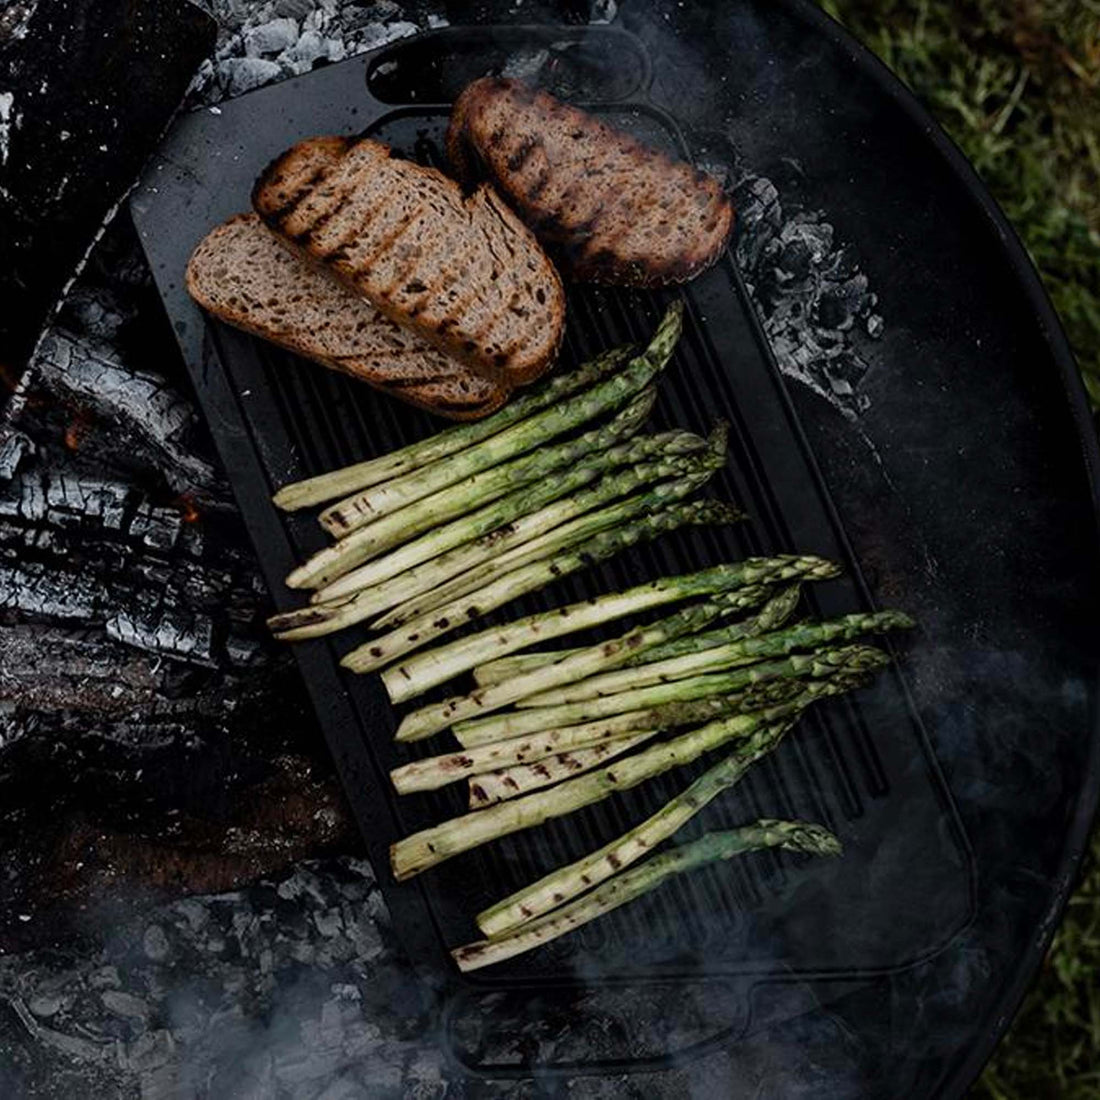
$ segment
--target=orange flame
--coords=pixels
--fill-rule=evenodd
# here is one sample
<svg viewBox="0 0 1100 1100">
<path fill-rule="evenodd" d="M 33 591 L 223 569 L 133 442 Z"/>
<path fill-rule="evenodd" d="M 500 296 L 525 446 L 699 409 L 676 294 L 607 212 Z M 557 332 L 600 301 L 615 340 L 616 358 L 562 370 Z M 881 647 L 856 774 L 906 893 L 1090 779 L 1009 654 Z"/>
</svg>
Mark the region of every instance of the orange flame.
<svg viewBox="0 0 1100 1100">
<path fill-rule="evenodd" d="M 181 511 L 183 522 L 188 523 L 194 523 L 199 521 L 201 517 L 201 513 L 192 495 L 187 492 L 183 492 L 171 503 Z"/>
</svg>

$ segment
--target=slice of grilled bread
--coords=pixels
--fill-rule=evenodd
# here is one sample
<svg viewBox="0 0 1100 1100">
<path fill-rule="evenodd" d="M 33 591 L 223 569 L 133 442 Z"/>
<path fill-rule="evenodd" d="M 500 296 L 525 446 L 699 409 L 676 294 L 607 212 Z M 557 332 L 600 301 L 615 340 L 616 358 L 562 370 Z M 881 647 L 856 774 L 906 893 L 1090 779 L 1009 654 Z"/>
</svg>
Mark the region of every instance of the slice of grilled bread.
<svg viewBox="0 0 1100 1100">
<path fill-rule="evenodd" d="M 401 325 L 484 376 L 509 387 L 527 383 L 548 369 L 557 353 L 564 329 L 564 295 L 558 274 L 530 231 L 488 185 L 467 194 L 443 173 L 393 156 L 388 146 L 366 139 L 320 138 L 298 144 L 273 161 L 261 175 L 253 191 L 253 206 L 267 224 Z"/>
<path fill-rule="evenodd" d="M 492 183 L 536 233 L 568 274 L 581 281 L 650 286 L 686 281 L 714 263 L 727 245 L 734 223 L 733 205 L 715 179 L 610 127 L 589 114 L 512 79 L 486 77 L 472 82 L 455 102 L 447 137 L 447 154 L 454 170 L 469 187 L 482 178 Z"/>
<path fill-rule="evenodd" d="M 186 272 L 188 290 L 200 305 L 228 323 L 320 363 L 342 371 L 413 404 L 453 419 L 472 419 L 489 414 L 506 400 L 509 389 L 476 373 L 399 326 L 325 272 L 307 263 L 277 238 L 255 214 L 238 215 L 214 229 L 194 250 Z"/>
</svg>

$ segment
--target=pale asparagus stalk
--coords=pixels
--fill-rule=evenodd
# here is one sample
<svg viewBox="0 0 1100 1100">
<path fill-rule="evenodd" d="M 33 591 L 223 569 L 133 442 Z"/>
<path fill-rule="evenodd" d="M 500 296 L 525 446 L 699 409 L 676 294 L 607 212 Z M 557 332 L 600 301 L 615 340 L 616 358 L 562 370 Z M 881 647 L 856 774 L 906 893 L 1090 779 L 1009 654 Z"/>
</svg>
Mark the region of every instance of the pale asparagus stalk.
<svg viewBox="0 0 1100 1100">
<path fill-rule="evenodd" d="M 530 484 L 467 515 L 461 517 L 353 570 L 312 594 L 315 602 L 358 592 L 402 576 L 410 576 L 420 566 L 426 579 L 438 572 L 437 585 L 459 571 L 481 565 L 488 555 L 517 546 L 572 518 L 654 479 L 678 474 L 687 457 L 707 448 L 706 440 L 693 433 L 676 430 L 655 435 L 636 437 L 585 457 L 556 477 Z"/>
<path fill-rule="evenodd" d="M 514 570 L 564 551 L 603 531 L 614 528 L 687 497 L 700 488 L 726 463 L 727 426 L 721 423 L 709 439 L 706 455 L 698 455 L 681 476 L 654 486 L 646 491 L 547 531 L 539 537 L 491 559 L 477 568 L 398 606 L 371 624 L 372 630 L 388 629 L 473 593 L 489 584 L 504 572 Z"/>
<path fill-rule="evenodd" d="M 455 426 L 385 455 L 284 486 L 272 498 L 279 508 L 290 511 L 326 502 L 367 487 L 399 477 L 478 444 L 546 407 L 557 405 L 567 397 L 594 384 L 606 375 L 618 370 L 633 353 L 630 347 L 619 347 L 611 350 L 569 372 L 557 373 L 544 384 L 512 399 L 496 413 L 482 420 Z"/>
<path fill-rule="evenodd" d="M 790 725 L 789 721 L 762 730 L 737 747 L 732 754 L 717 763 L 649 818 L 599 849 L 564 867 L 559 868 L 480 913 L 476 919 L 479 928 L 487 937 L 496 938 L 541 917 L 605 881 L 649 853 L 679 830 L 723 792 L 736 785 L 752 765 L 778 745 Z"/>
<path fill-rule="evenodd" d="M 613 695 L 654 684 L 678 680 L 710 672 L 723 671 L 798 650 L 807 650 L 835 641 L 851 639 L 863 634 L 911 628 L 914 621 L 900 612 L 886 611 L 877 613 L 856 613 L 823 622 L 802 623 L 756 637 L 746 637 L 728 644 L 691 651 L 691 642 L 705 647 L 704 636 L 685 638 L 689 651 L 680 656 L 659 661 L 635 663 L 632 667 L 613 670 L 581 680 L 561 680 L 559 686 L 540 692 L 518 697 L 520 707 L 549 707 L 581 702 L 606 695 Z"/>
<path fill-rule="evenodd" d="M 789 703 L 758 712 L 720 720 L 553 787 L 516 800 L 466 814 L 400 840 L 390 847 L 391 865 L 396 879 L 401 882 L 467 850 L 599 802 L 677 767 L 684 766 L 734 740 L 750 737 L 754 732 L 798 714 L 811 701 L 844 690 L 831 680 L 808 684 L 802 695 Z"/>
<path fill-rule="evenodd" d="M 795 821 L 762 820 L 753 825 L 730 831 L 709 833 L 692 842 L 655 856 L 602 887 L 541 919 L 521 926 L 501 938 L 483 940 L 454 949 L 452 955 L 460 971 L 469 972 L 506 960 L 549 942 L 657 888 L 668 879 L 711 863 L 727 860 L 746 853 L 776 847 L 813 855 L 836 856 L 841 852 L 840 841 L 823 826 Z"/>
<path fill-rule="evenodd" d="M 785 658 L 740 668 L 724 674 L 708 674 L 688 679 L 659 684 L 612 696 L 556 707 L 534 708 L 500 714 L 458 723 L 452 729 L 462 747 L 471 747 L 663 705 L 724 695 L 776 680 L 831 676 L 837 671 L 837 662 L 844 662 L 866 647 L 856 646 L 810 654 L 795 654 Z"/>
<path fill-rule="evenodd" d="M 620 371 L 570 399 L 547 408 L 491 437 L 477 446 L 445 458 L 405 476 L 359 492 L 326 509 L 319 518 L 323 527 L 339 538 L 421 500 L 455 487 L 468 478 L 539 448 L 551 440 L 613 410 L 650 386 L 669 360 L 682 329 L 682 302 L 670 306 L 647 348 Z"/>
<path fill-rule="evenodd" d="M 558 754 L 533 764 L 520 764 L 470 778 L 468 805 L 470 810 L 480 809 L 519 797 L 562 781 L 588 772 L 610 760 L 623 755 L 658 736 L 659 730 L 648 730 L 623 738 L 615 739 L 569 753 Z"/>
<path fill-rule="evenodd" d="M 466 575 L 476 565 L 517 542 L 529 541 L 542 530 L 531 523 L 540 516 L 544 522 L 570 508 L 583 508 L 597 497 L 672 473 L 690 471 L 698 464 L 697 456 L 676 454 L 649 463 L 642 460 L 657 454 L 655 441 L 663 440 L 677 450 L 691 445 L 677 433 L 669 433 L 672 437 L 643 437 L 616 446 L 596 457 L 596 462 L 581 462 L 558 478 L 544 480 L 459 519 L 361 567 L 316 593 L 310 606 L 273 616 L 267 624 L 282 640 L 295 640 L 327 634 L 367 619 L 395 603 L 415 597 L 417 593 L 456 573 Z M 591 488 L 543 508 L 539 506 L 598 476 L 598 470 L 625 462 L 639 463 L 630 469 L 613 472 Z M 344 583 L 376 566 L 389 577 L 359 592 L 343 592 Z M 423 563 L 392 576 L 394 566 L 418 559 Z M 528 508 L 537 509 L 532 516 L 508 523 L 508 517 Z M 449 544 L 456 547 L 448 553 L 423 561 L 432 551 Z M 471 542 L 462 537 L 466 533 L 489 532 Z M 317 602 L 317 596 L 328 592 L 335 597 Z"/>
<path fill-rule="evenodd" d="M 681 610 L 648 626 L 635 628 L 614 639 L 596 644 L 563 661 L 487 689 L 426 706 L 405 716 L 397 728 L 396 739 L 400 741 L 418 740 L 445 729 L 456 721 L 491 712 L 540 691 L 544 686 L 584 679 L 597 669 L 617 668 L 632 655 L 686 634 L 694 633 L 723 614 L 724 609 L 719 602 L 709 601 Z M 390 693 L 392 701 L 398 702 L 408 695 Z"/>
<path fill-rule="evenodd" d="M 424 498 L 355 531 L 314 555 L 287 577 L 286 582 L 291 588 L 317 588 L 327 585 L 357 566 L 452 518 L 467 514 L 528 484 L 543 478 L 638 431 L 648 415 L 655 397 L 655 390 L 651 387 L 634 396 L 614 418 L 579 437 L 480 472 L 453 486 Z"/>
<path fill-rule="evenodd" d="M 623 667 L 627 668 L 673 657 L 763 633 L 777 628 L 785 622 L 793 612 L 799 597 L 799 586 L 793 585 L 786 588 L 769 600 L 759 614 L 742 621 L 710 631 L 702 635 L 674 640 L 630 659 Z M 540 667 L 554 664 L 580 650 L 576 648 L 514 655 L 473 668 L 473 676 L 478 687 L 488 687 Z M 697 644 L 705 642 L 705 647 Z"/>
<path fill-rule="evenodd" d="M 627 548 L 685 526 L 732 523 L 743 518 L 742 514 L 730 505 L 714 501 L 701 501 L 675 505 L 623 527 L 604 532 L 568 551 L 506 574 L 491 585 L 428 614 L 356 649 L 344 657 L 341 664 L 355 672 L 375 671 L 511 600 L 613 556 Z"/>
<path fill-rule="evenodd" d="M 737 694 L 670 703 L 567 727 L 559 727 L 534 734 L 486 744 L 415 761 L 392 770 L 390 775 L 396 790 L 401 794 L 437 789 L 453 782 L 498 769 L 520 764 L 532 764 L 551 756 L 571 752 L 652 729 L 663 731 L 682 726 L 705 722 L 735 713 L 743 713 L 788 701 L 803 690 L 798 680 L 776 680 L 765 682 Z"/>
<path fill-rule="evenodd" d="M 551 639 L 690 598 L 724 592 L 748 591 L 750 598 L 742 607 L 754 606 L 763 586 L 787 581 L 828 579 L 839 572 L 837 565 L 817 556 L 785 556 L 774 558 L 753 558 L 692 573 L 658 579 L 625 591 L 602 596 L 550 611 L 527 616 L 504 626 L 490 628 L 407 659 L 393 672 L 421 689 L 444 682 L 484 662 Z M 730 606 L 730 614 L 742 608 Z"/>
</svg>

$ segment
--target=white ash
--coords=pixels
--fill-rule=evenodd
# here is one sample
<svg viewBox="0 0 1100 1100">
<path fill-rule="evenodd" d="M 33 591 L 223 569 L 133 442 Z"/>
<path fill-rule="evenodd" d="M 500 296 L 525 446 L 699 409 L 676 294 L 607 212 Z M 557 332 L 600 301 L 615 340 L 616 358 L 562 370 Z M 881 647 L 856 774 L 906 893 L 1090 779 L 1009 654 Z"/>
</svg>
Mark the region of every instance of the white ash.
<svg viewBox="0 0 1100 1100">
<path fill-rule="evenodd" d="M 17 116 L 13 121 L 14 92 L 0 92 L 0 166 L 6 165 L 9 153 L 11 132 L 13 124 L 17 122 Z"/>
<path fill-rule="evenodd" d="M 405 8 L 388 0 L 368 5 L 351 0 L 270 0 L 258 3 L 235 0 L 214 0 L 210 8 L 220 27 L 215 55 L 201 66 L 192 86 L 192 99 L 208 105 L 283 78 L 309 72 L 319 64 L 335 62 L 372 50 L 430 27 L 448 25 L 443 9 L 427 3 Z"/>
<path fill-rule="evenodd" d="M 101 1069 L 110 1074 L 96 1095 L 188 1096 L 391 1097 L 441 1098 L 449 1091 L 441 1054 L 430 1038 L 426 1006 L 392 941 L 388 915 L 368 863 L 347 858 L 303 865 L 281 880 L 260 882 L 232 893 L 189 897 L 173 903 L 134 909 L 131 919 L 114 928 L 107 944 L 95 953 L 58 951 L 0 960 L 0 995 L 20 1022 L 23 1033 L 0 1038 L 0 1063 L 31 1060 L 65 1071 Z"/>
<path fill-rule="evenodd" d="M 859 391 L 860 383 L 870 366 L 859 350 L 862 339 L 882 337 L 884 320 L 876 311 L 878 300 L 859 267 L 852 247 L 837 241 L 834 230 L 824 213 L 784 210 L 778 190 L 768 178 L 748 174 L 733 188 L 739 219 L 736 257 L 782 373 L 810 387 L 850 420 L 869 408 L 870 398 Z"/>
</svg>

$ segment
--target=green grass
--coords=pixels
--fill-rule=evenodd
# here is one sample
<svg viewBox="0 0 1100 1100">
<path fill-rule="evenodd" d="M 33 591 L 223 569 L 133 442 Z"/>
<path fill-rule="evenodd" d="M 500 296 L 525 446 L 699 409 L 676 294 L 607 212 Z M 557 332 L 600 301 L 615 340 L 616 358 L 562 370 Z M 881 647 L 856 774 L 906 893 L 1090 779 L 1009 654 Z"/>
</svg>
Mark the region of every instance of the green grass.
<svg viewBox="0 0 1100 1100">
<path fill-rule="evenodd" d="M 1024 240 L 1065 324 L 1095 409 L 1100 409 L 1100 0 L 821 0 L 822 6 L 872 48 L 920 96 L 975 165 Z M 1094 1100 L 1100 1096 L 1100 835 L 1095 835 L 1079 886 L 1033 990 L 973 1094 L 990 1100 Z"/>
</svg>

